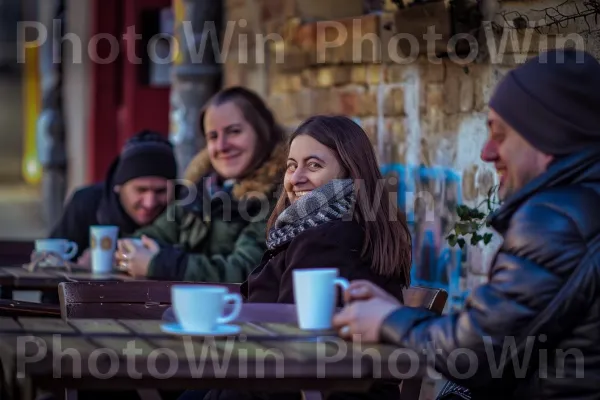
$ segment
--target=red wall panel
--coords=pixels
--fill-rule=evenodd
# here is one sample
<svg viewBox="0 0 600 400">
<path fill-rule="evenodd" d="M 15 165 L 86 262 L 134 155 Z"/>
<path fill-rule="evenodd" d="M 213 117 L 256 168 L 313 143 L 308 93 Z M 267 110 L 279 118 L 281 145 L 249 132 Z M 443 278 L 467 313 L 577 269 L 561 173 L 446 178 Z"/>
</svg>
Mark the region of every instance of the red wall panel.
<svg viewBox="0 0 600 400">
<path fill-rule="evenodd" d="M 170 87 L 152 87 L 143 81 L 144 70 L 148 68 L 146 44 L 147 40 L 130 38 L 128 43 L 136 43 L 135 55 L 143 60 L 140 64 L 132 54 L 127 53 L 127 42 L 124 37 L 128 27 L 136 29 L 132 33 L 141 34 L 145 31 L 143 14 L 148 11 L 157 11 L 171 6 L 171 0 L 94 0 L 93 34 L 108 33 L 119 39 L 119 56 L 114 62 L 101 64 L 92 61 L 92 90 L 90 126 L 89 168 L 90 174 L 89 179 L 92 183 L 103 180 L 108 167 L 125 141 L 141 129 L 154 129 L 168 136 L 169 124 L 169 97 Z M 103 58 L 108 56 L 110 49 L 108 40 L 100 40 L 98 44 L 98 55 Z"/>
</svg>

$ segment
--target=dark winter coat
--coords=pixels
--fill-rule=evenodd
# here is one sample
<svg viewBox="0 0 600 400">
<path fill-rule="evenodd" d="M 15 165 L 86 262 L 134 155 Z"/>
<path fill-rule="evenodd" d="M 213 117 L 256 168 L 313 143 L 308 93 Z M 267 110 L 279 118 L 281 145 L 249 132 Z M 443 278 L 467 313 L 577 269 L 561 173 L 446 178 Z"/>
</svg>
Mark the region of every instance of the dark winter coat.
<svg viewBox="0 0 600 400">
<path fill-rule="evenodd" d="M 114 190 L 113 177 L 117 162 L 116 160 L 110 167 L 105 181 L 101 183 L 86 186 L 75 191 L 66 205 L 60 219 L 53 228 L 49 236 L 51 238 L 61 238 L 70 240 L 76 243 L 79 251 L 73 259 L 74 261 L 89 247 L 90 240 L 89 235 L 90 226 L 97 225 L 115 225 L 119 227 L 119 237 L 126 237 L 131 235 L 140 227 L 126 212 L 121 205 L 119 195 Z"/>
<path fill-rule="evenodd" d="M 491 219 L 492 225 L 505 239 L 496 255 L 489 274 L 489 281 L 474 290 L 467 300 L 463 311 L 440 317 L 424 309 L 401 308 L 391 314 L 384 322 L 380 332 L 382 341 L 419 351 L 434 342 L 438 353 L 433 367 L 448 378 L 470 389 L 477 399 L 597 399 L 600 392 L 600 297 L 597 290 L 600 284 L 600 153 L 597 148 L 553 162 L 547 171 L 507 200 Z M 512 339 L 519 346 L 517 365 L 509 360 L 506 367 L 495 373 L 502 355 L 510 356 Z M 580 279 L 566 283 L 578 267 L 583 271 Z M 459 379 L 451 371 L 467 372 L 470 367 L 474 373 Z M 516 378 L 524 361 L 527 374 Z M 450 357 L 462 353 L 470 357 Z M 479 364 L 475 369 L 469 361 Z"/>
<path fill-rule="evenodd" d="M 259 266 L 255 269 L 241 288 L 242 293 L 248 302 L 261 303 L 294 303 L 293 288 L 293 270 L 297 269 L 322 267 L 339 269 L 339 275 L 351 281 L 359 279 L 371 281 L 382 287 L 402 302 L 402 291 L 407 285 L 402 279 L 385 277 L 375 274 L 371 268 L 371 261 L 369 257 L 364 258 L 360 256 L 364 241 L 364 232 L 361 226 L 353 221 L 332 221 L 302 232 L 290 242 L 265 253 Z M 241 392 L 233 390 L 212 390 L 206 395 L 205 400 L 253 400 L 300 399 L 300 393 L 267 393 Z M 328 398 L 332 399 L 344 400 L 355 399 L 399 399 L 398 383 L 386 385 L 376 384 L 368 394 L 346 393 L 336 393 Z M 340 296 L 338 305 L 342 305 Z"/>
<path fill-rule="evenodd" d="M 293 288 L 293 271 L 297 269 L 322 267 L 339 269 L 339 276 L 350 280 L 368 280 L 382 287 L 402 302 L 402 290 L 407 284 L 399 278 L 384 277 L 374 273 L 371 268 L 371 259 L 360 257 L 364 241 L 364 232 L 361 226 L 353 221 L 331 221 L 319 226 L 306 230 L 289 242 L 265 253 L 259 266 L 255 269 L 241 288 L 242 294 L 247 297 L 248 302 L 261 303 L 294 303 Z"/>
<path fill-rule="evenodd" d="M 208 153 L 205 149 L 195 157 L 188 168 L 185 177 L 188 181 L 197 182 L 197 195 L 188 203 L 178 202 L 173 204 L 152 224 L 138 230 L 134 236 L 138 237 L 145 235 L 156 240 L 161 246 L 159 253 L 150 261 L 148 278 L 170 280 L 229 283 L 242 283 L 259 263 L 266 248 L 266 223 L 276 202 L 276 192 L 282 182 L 287 153 L 284 145 L 279 145 L 273 151 L 269 159 L 255 171 L 234 185 L 232 195 L 225 200 L 216 195 L 212 200 L 204 195 L 202 179 L 212 172 Z M 182 199 L 186 198 L 186 194 L 181 194 Z"/>
</svg>

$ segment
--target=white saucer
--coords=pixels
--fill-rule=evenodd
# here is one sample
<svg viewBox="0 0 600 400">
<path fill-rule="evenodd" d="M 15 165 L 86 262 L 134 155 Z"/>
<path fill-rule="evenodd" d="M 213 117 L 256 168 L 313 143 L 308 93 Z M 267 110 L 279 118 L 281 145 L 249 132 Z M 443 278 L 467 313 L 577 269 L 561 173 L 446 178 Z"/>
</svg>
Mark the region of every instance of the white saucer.
<svg viewBox="0 0 600 400">
<path fill-rule="evenodd" d="M 166 333 L 182 336 L 227 336 L 234 335 L 238 334 L 241 330 L 241 326 L 235 325 L 221 325 L 216 327 L 214 331 L 210 332 L 204 332 L 186 331 L 181 327 L 179 323 L 165 323 L 161 325 L 161 330 Z"/>
</svg>

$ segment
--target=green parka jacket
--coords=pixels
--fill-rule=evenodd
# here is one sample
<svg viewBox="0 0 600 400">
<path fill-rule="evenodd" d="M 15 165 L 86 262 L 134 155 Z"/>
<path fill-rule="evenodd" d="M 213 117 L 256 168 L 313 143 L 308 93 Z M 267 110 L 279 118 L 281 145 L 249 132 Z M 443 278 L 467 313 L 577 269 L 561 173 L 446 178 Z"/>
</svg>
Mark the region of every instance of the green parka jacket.
<svg viewBox="0 0 600 400">
<path fill-rule="evenodd" d="M 275 147 L 267 161 L 247 177 L 235 183 L 232 190 L 232 196 L 215 196 L 212 200 L 204 191 L 202 181 L 212 170 L 207 151 L 203 150 L 193 159 L 185 173 L 185 179 L 192 182 L 198 182 L 195 193 L 190 192 L 187 197 L 174 202 L 154 223 L 137 231 L 134 236 L 139 237 L 145 235 L 157 241 L 162 249 L 151 260 L 147 276 L 152 279 L 225 283 L 242 283 L 259 263 L 266 248 L 266 224 L 276 202 L 276 191 L 280 188 L 286 166 L 287 153 L 284 144 Z"/>
</svg>

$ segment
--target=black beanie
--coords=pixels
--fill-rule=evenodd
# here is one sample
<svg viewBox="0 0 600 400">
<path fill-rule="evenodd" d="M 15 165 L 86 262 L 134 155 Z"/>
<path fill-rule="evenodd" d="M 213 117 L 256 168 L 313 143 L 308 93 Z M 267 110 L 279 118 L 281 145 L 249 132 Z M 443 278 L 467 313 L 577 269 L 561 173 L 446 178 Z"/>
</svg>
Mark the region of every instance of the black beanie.
<svg viewBox="0 0 600 400">
<path fill-rule="evenodd" d="M 553 50 L 541 54 L 513 70 L 500 82 L 489 103 L 490 107 L 535 148 L 547 154 L 560 156 L 575 153 L 591 146 L 600 146 L 600 65 L 594 57 L 586 52 L 573 49 Z"/>
<path fill-rule="evenodd" d="M 113 177 L 113 185 L 120 185 L 125 183 L 132 179 L 143 177 L 161 177 L 172 180 L 177 178 L 177 165 L 172 145 L 168 140 L 158 133 L 146 130 L 144 130 L 128 140 L 120 153 Z"/>
</svg>

